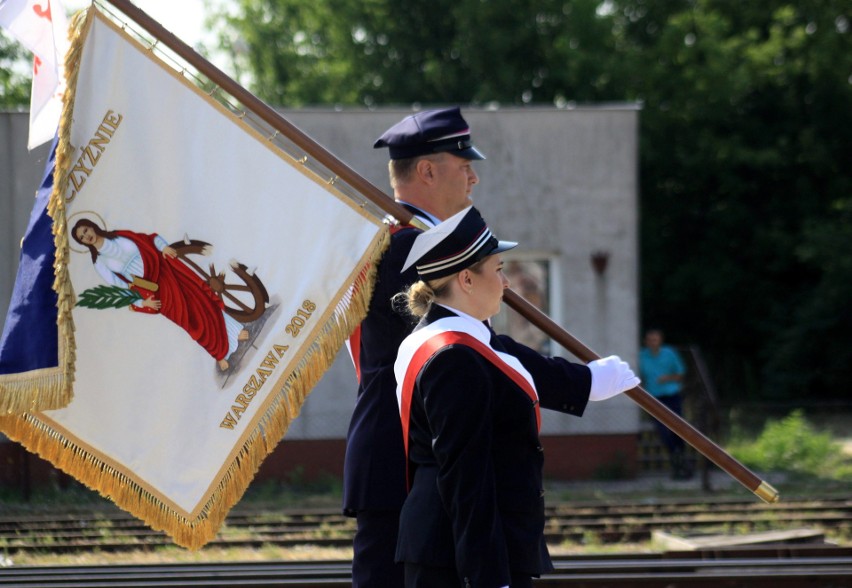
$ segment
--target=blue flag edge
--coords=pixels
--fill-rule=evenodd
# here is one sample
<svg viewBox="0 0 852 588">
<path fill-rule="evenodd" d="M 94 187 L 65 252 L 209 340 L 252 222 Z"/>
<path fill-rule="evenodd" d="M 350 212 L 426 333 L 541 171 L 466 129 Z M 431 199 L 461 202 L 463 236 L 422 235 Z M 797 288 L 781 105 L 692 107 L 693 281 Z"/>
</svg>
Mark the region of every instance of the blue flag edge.
<svg viewBox="0 0 852 588">
<path fill-rule="evenodd" d="M 68 370 L 61 363 L 58 301 L 59 297 L 54 287 L 57 277 L 54 220 L 50 213 L 53 196 L 58 138 L 54 138 L 41 183 L 37 192 L 26 233 L 22 241 L 21 252 L 12 296 L 0 340 L 0 414 L 16 414 L 64 407 L 70 402 L 73 394 Z"/>
</svg>

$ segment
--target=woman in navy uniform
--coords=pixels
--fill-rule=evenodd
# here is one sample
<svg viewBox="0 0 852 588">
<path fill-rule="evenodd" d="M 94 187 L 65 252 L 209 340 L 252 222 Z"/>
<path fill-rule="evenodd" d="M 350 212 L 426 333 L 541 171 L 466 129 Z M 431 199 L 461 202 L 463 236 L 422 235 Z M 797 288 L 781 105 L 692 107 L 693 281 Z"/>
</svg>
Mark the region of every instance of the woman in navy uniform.
<svg viewBox="0 0 852 588">
<path fill-rule="evenodd" d="M 626 363 L 613 356 L 584 365 L 543 356 L 505 336 L 495 336 L 486 321 L 499 311 L 504 288 L 508 287 L 500 254 L 517 244 L 496 240 L 475 208 L 470 207 L 417 237 L 403 269 L 415 265 L 420 279 L 407 291 L 409 309 L 422 318 L 414 332 L 403 341 L 395 366 L 410 491 L 402 510 L 396 558 L 404 564 L 406 587 L 531 587 L 531 578 L 553 569 L 544 540 L 543 452 L 539 438 L 540 406 L 581 417 L 589 400 L 604 400 L 640 383 Z"/>
<path fill-rule="evenodd" d="M 394 561 L 400 510 L 406 497 L 403 444 L 395 396 L 394 363 L 400 343 L 411 331 L 414 325 L 410 318 L 394 311 L 390 298 L 417 280 L 415 268 L 400 272 L 419 230 L 408 225 L 392 230 L 390 246 L 378 266 L 375 287 L 367 315 L 350 340 L 350 349 L 358 377 L 357 400 L 350 420 L 344 466 L 343 500 L 344 514 L 357 518 L 357 528 L 353 542 L 352 588 L 402 588 L 404 571 Z M 485 156 L 472 144 L 469 127 L 458 107 L 417 112 L 404 118 L 384 132 L 373 146 L 389 150 L 389 174 L 396 201 L 408 209 L 423 225 L 430 227 L 471 205 L 471 191 L 479 179 L 471 165 Z"/>
</svg>

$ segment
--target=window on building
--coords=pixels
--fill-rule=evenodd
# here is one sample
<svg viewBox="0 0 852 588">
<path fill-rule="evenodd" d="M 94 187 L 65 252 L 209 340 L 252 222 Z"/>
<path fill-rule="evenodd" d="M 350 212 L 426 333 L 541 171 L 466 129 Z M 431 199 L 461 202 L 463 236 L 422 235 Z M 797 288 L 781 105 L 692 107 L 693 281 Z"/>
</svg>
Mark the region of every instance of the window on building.
<svg viewBox="0 0 852 588">
<path fill-rule="evenodd" d="M 510 282 L 510 288 L 552 318 L 556 318 L 551 313 L 551 287 L 552 283 L 551 259 L 545 255 L 514 257 L 508 254 L 503 254 L 504 262 L 504 272 Z M 504 305 L 502 311 L 492 319 L 492 324 L 496 332 L 507 334 L 515 340 L 544 354 L 553 355 L 553 345 L 549 337 L 512 309 Z"/>
</svg>

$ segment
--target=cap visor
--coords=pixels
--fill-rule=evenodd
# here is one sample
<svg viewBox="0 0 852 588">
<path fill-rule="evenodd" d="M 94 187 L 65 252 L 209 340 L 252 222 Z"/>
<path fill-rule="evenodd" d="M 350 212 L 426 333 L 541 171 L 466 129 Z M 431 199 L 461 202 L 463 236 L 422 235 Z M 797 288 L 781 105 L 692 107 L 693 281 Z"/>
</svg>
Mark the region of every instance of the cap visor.
<svg viewBox="0 0 852 588">
<path fill-rule="evenodd" d="M 489 255 L 497 254 L 515 248 L 518 244 L 517 242 L 505 241 L 499 241 L 497 246 L 494 250 L 489 253 Z"/>
<path fill-rule="evenodd" d="M 486 158 L 483 154 L 474 147 L 470 147 L 464 150 L 456 151 L 450 151 L 450 153 L 462 158 L 470 160 L 485 160 Z"/>
</svg>

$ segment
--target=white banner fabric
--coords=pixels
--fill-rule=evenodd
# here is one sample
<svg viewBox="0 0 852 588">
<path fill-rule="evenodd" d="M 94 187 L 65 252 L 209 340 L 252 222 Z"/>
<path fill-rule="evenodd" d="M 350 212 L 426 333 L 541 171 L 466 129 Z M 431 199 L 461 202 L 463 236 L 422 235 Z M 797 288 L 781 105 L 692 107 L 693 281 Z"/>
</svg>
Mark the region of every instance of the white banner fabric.
<svg viewBox="0 0 852 588">
<path fill-rule="evenodd" d="M 376 262 L 388 235 L 380 219 L 372 218 L 188 81 L 94 9 L 89 9 L 77 81 L 64 115 L 73 117 L 64 150 L 66 182 L 57 181 L 57 191 L 64 189 L 64 222 L 69 247 L 67 273 L 78 304 L 72 308 L 76 353 L 74 399 L 66 408 L 0 420 L 0 428 L 155 527 L 166 530 L 179 544 L 196 548 L 211 538 L 229 508 L 239 499 L 263 458 L 274 448 L 304 399 L 360 316 L 343 325 L 336 309 L 348 289 Z"/>
<path fill-rule="evenodd" d="M 33 73 L 30 108 L 30 125 L 28 146 L 30 150 L 54 138 L 61 114 L 64 85 L 63 60 L 69 45 L 67 34 L 68 25 L 64 6 L 60 0 L 0 0 L 0 25 L 11 33 L 28 49 L 33 53 Z"/>
</svg>

